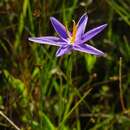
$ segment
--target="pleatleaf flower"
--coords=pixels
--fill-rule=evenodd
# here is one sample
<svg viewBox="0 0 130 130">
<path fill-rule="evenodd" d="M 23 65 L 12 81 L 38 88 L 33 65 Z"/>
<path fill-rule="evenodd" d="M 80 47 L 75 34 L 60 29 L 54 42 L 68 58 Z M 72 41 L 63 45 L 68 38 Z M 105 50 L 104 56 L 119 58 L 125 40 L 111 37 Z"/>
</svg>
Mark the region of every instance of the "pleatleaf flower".
<svg viewBox="0 0 130 130">
<path fill-rule="evenodd" d="M 85 28 L 87 24 L 88 18 L 87 14 L 85 13 L 79 20 L 77 24 L 73 20 L 73 25 L 72 32 L 71 32 L 61 23 L 55 18 L 53 17 L 50 18 L 52 24 L 55 30 L 58 34 L 58 37 L 52 36 L 37 37 L 33 37 L 29 38 L 30 41 L 42 44 L 47 44 L 52 45 L 60 47 L 59 48 L 56 53 L 57 58 L 58 57 L 71 52 L 73 50 L 87 53 L 99 56 L 101 56 L 105 54 L 101 51 L 90 45 L 84 43 L 91 39 L 103 30 L 107 25 L 108 24 L 104 24 L 97 27 L 87 32 L 85 32 Z"/>
</svg>

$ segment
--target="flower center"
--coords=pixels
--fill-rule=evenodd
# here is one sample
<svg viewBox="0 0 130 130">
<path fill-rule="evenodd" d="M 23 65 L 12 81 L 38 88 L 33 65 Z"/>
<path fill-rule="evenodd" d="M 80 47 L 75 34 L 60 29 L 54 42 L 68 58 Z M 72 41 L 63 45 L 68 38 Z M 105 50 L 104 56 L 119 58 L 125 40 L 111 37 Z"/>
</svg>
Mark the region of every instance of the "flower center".
<svg viewBox="0 0 130 130">
<path fill-rule="evenodd" d="M 76 37 L 77 30 L 77 26 L 74 20 L 73 21 L 73 26 L 72 33 L 71 35 L 67 29 L 67 34 L 69 38 L 70 44 L 74 44 Z"/>
</svg>

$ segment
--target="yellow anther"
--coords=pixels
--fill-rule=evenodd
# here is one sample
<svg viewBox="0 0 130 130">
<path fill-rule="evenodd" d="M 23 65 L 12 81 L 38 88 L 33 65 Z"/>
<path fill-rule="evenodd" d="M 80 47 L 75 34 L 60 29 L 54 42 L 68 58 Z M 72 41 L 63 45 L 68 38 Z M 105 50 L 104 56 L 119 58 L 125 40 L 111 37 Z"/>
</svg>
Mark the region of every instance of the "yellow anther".
<svg viewBox="0 0 130 130">
<path fill-rule="evenodd" d="M 70 41 L 71 39 L 71 43 L 74 43 L 76 37 L 77 27 L 77 26 L 74 20 L 73 21 L 73 28 L 72 35 Z"/>
<path fill-rule="evenodd" d="M 75 41 L 77 30 L 77 26 L 74 20 L 73 19 L 73 24 L 72 33 L 71 35 L 67 28 L 67 26 L 65 26 L 67 35 L 68 35 L 69 39 L 71 44 L 73 44 Z"/>
</svg>

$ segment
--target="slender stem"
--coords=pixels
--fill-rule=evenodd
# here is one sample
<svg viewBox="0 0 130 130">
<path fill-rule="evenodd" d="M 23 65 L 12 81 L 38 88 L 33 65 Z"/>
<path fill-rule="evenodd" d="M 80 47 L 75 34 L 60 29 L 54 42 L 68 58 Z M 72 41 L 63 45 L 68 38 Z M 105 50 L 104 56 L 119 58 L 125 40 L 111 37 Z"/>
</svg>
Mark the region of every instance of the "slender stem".
<svg viewBox="0 0 130 130">
<path fill-rule="evenodd" d="M 123 97 L 122 84 L 122 57 L 120 57 L 119 66 L 119 84 L 120 96 L 120 100 L 121 106 L 123 111 L 125 111 L 125 107 Z"/>
<path fill-rule="evenodd" d="M 19 127 L 15 125 L 5 114 L 1 111 L 0 110 L 0 115 L 6 119 L 16 130 L 20 130 L 20 128 L 17 128 Z"/>
<path fill-rule="evenodd" d="M 60 123 L 62 115 L 62 78 L 60 74 L 59 78 L 60 82 L 59 91 L 59 96 L 58 94 L 59 99 L 58 106 L 59 104 L 58 108 L 59 106 L 59 112 L 57 113 L 59 113 L 58 117 L 59 115 L 58 119 L 58 123 Z"/>
<path fill-rule="evenodd" d="M 59 125 L 59 127 L 62 126 L 62 125 L 64 122 L 71 114 L 79 105 L 90 92 L 91 92 L 92 88 L 91 88 L 86 92 L 85 93 L 83 96 L 82 98 L 81 96 L 81 98 L 74 106 L 66 115 L 62 121 Z"/>
</svg>

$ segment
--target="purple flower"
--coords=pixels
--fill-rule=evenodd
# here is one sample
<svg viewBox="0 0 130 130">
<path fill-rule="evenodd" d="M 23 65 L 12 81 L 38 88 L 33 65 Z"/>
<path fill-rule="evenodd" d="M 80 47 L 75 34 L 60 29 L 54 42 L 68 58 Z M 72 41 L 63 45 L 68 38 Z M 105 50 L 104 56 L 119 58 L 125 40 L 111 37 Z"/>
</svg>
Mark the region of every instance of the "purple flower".
<svg viewBox="0 0 130 130">
<path fill-rule="evenodd" d="M 92 54 L 99 56 L 103 55 L 105 54 L 101 51 L 91 46 L 92 45 L 84 44 L 84 43 L 91 39 L 103 30 L 107 25 L 108 24 L 104 24 L 93 29 L 87 32 L 84 32 L 87 24 L 88 18 L 87 14 L 85 13 L 79 20 L 77 24 L 73 21 L 73 27 L 72 32 L 69 32 L 65 26 L 59 22 L 56 18 L 52 17 L 50 19 L 53 26 L 56 32 L 58 33 L 59 37 L 52 36 L 36 37 L 29 38 L 29 40 L 35 42 L 43 44 L 47 44 L 57 46 L 59 46 L 59 48 L 56 53 L 56 55 L 57 57 L 69 53 L 73 50 L 79 51 L 87 53 Z"/>
</svg>

